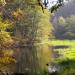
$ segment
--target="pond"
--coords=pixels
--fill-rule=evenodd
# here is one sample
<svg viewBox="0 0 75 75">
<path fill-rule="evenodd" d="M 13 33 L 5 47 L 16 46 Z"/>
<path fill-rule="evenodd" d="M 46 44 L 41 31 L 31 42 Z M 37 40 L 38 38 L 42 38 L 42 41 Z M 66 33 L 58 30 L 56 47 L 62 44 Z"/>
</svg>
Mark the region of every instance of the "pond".
<svg viewBox="0 0 75 75">
<path fill-rule="evenodd" d="M 16 64 L 16 72 L 19 73 L 25 73 L 23 74 L 28 73 L 31 75 L 41 75 L 45 73 L 43 73 L 46 67 L 46 64 L 50 62 L 52 58 L 52 49 L 50 49 L 49 45 L 45 44 L 40 44 L 42 45 L 32 46 L 34 45 L 28 46 L 24 46 L 20 48 L 17 49 L 16 54 L 17 63 Z"/>
<path fill-rule="evenodd" d="M 12 65 L 8 67 L 8 71 L 10 68 L 10 72 L 20 73 L 24 74 L 35 75 L 47 75 L 44 73 L 46 69 L 47 72 L 49 67 L 49 69 L 51 74 L 54 73 L 54 74 L 58 72 L 58 75 L 69 75 L 68 71 L 70 71 L 71 75 L 73 75 L 72 72 L 74 73 L 75 69 L 74 65 L 75 66 L 74 62 L 75 64 L 75 61 L 73 61 L 69 59 L 63 59 L 63 57 L 66 58 L 65 54 L 64 56 L 61 57 L 61 53 L 63 55 L 65 51 L 66 52 L 70 51 L 68 52 L 70 53 L 73 51 L 71 50 L 70 49 L 71 49 L 70 46 L 66 45 L 59 45 L 53 46 L 55 45 L 51 46 L 52 45 L 45 43 L 47 44 L 36 45 L 22 46 L 18 47 L 20 48 L 16 47 L 14 51 L 15 53 L 15 57 L 17 62 L 14 64 L 9 64 Z M 65 72 L 64 74 L 64 70 L 65 68 Z M 49 64 L 49 66 L 46 65 Z M 68 49 L 69 49 L 68 51 L 67 49 Z M 60 56 L 60 60 L 59 58 Z M 11 68 L 12 66 L 12 70 Z"/>
</svg>

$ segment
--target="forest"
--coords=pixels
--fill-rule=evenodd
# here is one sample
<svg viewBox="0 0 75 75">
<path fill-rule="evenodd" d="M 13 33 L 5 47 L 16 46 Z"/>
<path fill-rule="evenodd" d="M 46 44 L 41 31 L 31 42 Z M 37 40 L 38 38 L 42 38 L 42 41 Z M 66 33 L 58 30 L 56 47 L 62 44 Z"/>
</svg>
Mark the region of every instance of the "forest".
<svg viewBox="0 0 75 75">
<path fill-rule="evenodd" d="M 67 2 L 64 0 L 56 0 L 53 5 L 53 2 L 55 0 L 0 0 L 0 75 L 75 75 L 75 36 L 75 12 L 73 15 L 71 11 L 71 14 L 68 13 L 66 14 L 64 10 L 68 10 L 65 7 L 69 6 L 74 4 L 75 7 L 75 5 L 74 0 Z M 50 4 L 49 6 L 50 1 L 52 1 L 52 5 Z M 63 15 L 58 15 L 60 13 Z M 71 10 L 70 8 L 69 12 Z M 62 14 L 65 13 L 65 15 Z M 66 3 L 63 2 L 65 1 Z M 62 11 L 64 12 L 61 12 Z"/>
</svg>

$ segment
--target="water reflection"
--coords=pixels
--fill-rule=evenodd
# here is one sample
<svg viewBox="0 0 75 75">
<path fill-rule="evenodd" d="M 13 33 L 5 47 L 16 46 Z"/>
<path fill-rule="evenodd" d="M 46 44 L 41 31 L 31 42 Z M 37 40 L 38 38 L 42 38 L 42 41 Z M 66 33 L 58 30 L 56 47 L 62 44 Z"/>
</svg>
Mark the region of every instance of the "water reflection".
<svg viewBox="0 0 75 75">
<path fill-rule="evenodd" d="M 48 45 L 46 44 L 42 44 L 44 45 L 32 46 L 34 45 L 30 46 L 27 46 L 19 48 L 18 49 L 16 53 L 17 53 L 16 59 L 17 58 L 16 68 L 16 72 L 21 73 L 30 73 L 32 75 L 41 75 L 41 72 L 42 74 L 45 69 L 46 65 L 46 64 L 50 62 L 51 60 L 51 54 L 52 54 L 50 49 Z"/>
<path fill-rule="evenodd" d="M 60 49 L 63 48 L 61 49 L 65 48 L 65 49 L 70 47 L 66 45 L 59 45 L 57 46 L 53 46 L 54 49 Z"/>
<path fill-rule="evenodd" d="M 37 60 L 36 56 L 35 47 L 30 46 L 26 46 L 24 47 L 22 49 L 22 47 L 18 49 L 19 51 L 18 52 L 17 61 L 18 61 L 16 65 L 17 65 L 16 68 L 18 73 L 23 73 L 27 72 L 32 73 L 34 71 L 35 73 L 36 69 L 36 68 L 38 64 L 37 65 Z M 34 70 L 33 71 L 33 69 L 34 69 Z"/>
</svg>

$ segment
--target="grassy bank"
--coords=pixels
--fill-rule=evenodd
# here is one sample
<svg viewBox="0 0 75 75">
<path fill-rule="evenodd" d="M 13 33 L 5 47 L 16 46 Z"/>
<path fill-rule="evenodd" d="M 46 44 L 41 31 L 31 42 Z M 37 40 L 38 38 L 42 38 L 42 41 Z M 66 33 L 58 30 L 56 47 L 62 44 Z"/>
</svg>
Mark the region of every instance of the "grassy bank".
<svg viewBox="0 0 75 75">
<path fill-rule="evenodd" d="M 58 52 L 60 56 L 57 58 L 61 60 L 64 59 L 66 59 L 75 60 L 75 40 L 53 40 L 49 42 L 51 43 L 50 44 L 53 46 L 54 50 L 54 51 Z"/>
</svg>

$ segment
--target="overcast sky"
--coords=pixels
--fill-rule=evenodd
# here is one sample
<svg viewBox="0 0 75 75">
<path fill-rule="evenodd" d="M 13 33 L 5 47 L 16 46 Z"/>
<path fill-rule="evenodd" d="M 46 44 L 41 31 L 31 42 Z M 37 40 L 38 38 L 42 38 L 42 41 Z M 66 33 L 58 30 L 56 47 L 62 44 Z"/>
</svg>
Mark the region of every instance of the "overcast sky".
<svg viewBox="0 0 75 75">
<path fill-rule="evenodd" d="M 70 2 L 65 5 L 64 5 L 55 12 L 55 14 L 52 19 L 54 25 L 55 23 L 55 26 L 57 22 L 59 17 L 62 16 L 65 18 L 71 15 L 75 15 L 75 0 L 71 0 Z"/>
<path fill-rule="evenodd" d="M 56 4 L 58 0 L 48 0 L 49 2 L 48 6 L 47 4 L 48 8 L 48 9 L 55 5 Z M 68 3 L 66 2 L 70 1 L 72 0 L 64 0 L 64 3 Z M 42 0 L 43 2 L 45 1 L 43 0 Z"/>
</svg>

